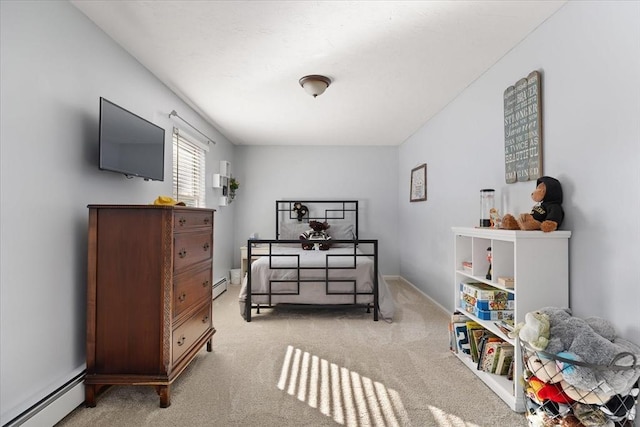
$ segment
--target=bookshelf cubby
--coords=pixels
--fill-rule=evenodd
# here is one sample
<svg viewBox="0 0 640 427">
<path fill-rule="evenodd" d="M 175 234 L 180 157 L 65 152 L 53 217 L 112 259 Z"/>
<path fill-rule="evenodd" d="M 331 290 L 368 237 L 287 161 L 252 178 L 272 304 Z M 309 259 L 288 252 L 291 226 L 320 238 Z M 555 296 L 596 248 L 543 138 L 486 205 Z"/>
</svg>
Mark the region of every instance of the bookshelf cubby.
<svg viewBox="0 0 640 427">
<path fill-rule="evenodd" d="M 514 295 L 513 318 L 515 324 L 523 322 L 526 313 L 548 306 L 569 307 L 569 287 L 568 242 L 571 235 L 571 231 L 556 231 L 549 233 L 538 231 L 518 231 L 487 228 L 453 227 L 455 252 L 454 295 L 455 309 L 515 347 L 515 363 L 513 380 L 507 380 L 506 377 L 477 370 L 476 365 L 467 354 L 459 352 L 455 355 L 470 369 L 514 411 L 524 412 L 524 393 L 519 381 L 522 375 L 522 361 L 520 355 L 519 343 L 504 333 L 496 324 L 496 320 L 482 319 L 473 313 L 469 312 L 461 301 L 461 283 L 482 283 Z M 513 278 L 513 287 L 508 287 L 500 283 L 500 278 Z M 487 254 L 491 247 L 491 278 L 486 278 L 490 265 Z"/>
</svg>

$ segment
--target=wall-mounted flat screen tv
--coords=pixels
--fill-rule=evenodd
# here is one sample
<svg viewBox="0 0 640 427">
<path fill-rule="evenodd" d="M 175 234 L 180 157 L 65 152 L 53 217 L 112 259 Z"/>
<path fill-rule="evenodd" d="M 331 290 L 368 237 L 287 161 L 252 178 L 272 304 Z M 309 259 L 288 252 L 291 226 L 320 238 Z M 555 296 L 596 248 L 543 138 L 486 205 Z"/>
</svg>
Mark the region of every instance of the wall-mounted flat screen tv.
<svg viewBox="0 0 640 427">
<path fill-rule="evenodd" d="M 99 169 L 121 173 L 129 177 L 139 177 L 149 180 L 164 181 L 164 171 L 165 133 L 164 129 L 102 97 L 100 101 L 99 141 Z"/>
</svg>

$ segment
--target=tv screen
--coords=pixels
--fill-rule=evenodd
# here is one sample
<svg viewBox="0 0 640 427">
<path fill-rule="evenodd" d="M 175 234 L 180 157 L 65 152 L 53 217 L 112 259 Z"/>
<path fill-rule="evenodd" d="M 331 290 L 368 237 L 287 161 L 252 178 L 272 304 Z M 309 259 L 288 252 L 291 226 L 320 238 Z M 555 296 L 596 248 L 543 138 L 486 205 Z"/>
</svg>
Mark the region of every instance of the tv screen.
<svg viewBox="0 0 640 427">
<path fill-rule="evenodd" d="M 164 181 L 164 155 L 165 133 L 164 129 L 101 97 L 100 102 L 99 145 L 100 158 L 98 167 L 103 170 L 118 172 L 130 177 L 139 177 L 149 180 Z"/>
</svg>

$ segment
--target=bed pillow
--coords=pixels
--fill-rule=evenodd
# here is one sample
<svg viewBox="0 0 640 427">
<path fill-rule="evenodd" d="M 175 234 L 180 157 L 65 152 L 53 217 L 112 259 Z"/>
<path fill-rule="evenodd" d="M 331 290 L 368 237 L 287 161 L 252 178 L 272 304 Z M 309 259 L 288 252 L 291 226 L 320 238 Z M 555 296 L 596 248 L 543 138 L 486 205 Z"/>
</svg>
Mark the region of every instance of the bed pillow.
<svg viewBox="0 0 640 427">
<path fill-rule="evenodd" d="M 354 228 L 354 224 L 331 224 L 327 232 L 333 240 L 355 240 Z M 332 247 L 353 247 L 353 245 L 345 243 L 339 244 L 332 244 Z"/>
<path fill-rule="evenodd" d="M 279 226 L 279 233 L 278 240 L 299 240 L 301 234 L 311 229 L 310 228 L 309 224 L 304 222 L 291 222 L 289 223 L 281 223 Z M 286 244 L 286 246 L 299 246 L 299 244 Z M 282 245 L 285 246 L 285 244 Z"/>
</svg>

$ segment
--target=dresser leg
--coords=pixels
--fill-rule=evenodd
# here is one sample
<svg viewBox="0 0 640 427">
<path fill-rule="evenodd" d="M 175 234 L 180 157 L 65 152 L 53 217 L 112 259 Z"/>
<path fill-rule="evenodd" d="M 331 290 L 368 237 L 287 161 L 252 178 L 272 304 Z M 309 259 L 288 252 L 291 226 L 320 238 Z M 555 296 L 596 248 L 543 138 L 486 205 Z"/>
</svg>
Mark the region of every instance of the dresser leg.
<svg viewBox="0 0 640 427">
<path fill-rule="evenodd" d="M 212 338 L 210 338 L 207 342 L 207 344 L 206 348 L 207 352 L 212 352 Z"/>
<path fill-rule="evenodd" d="M 94 385 L 85 385 L 85 406 L 88 407 L 95 407 L 96 405 L 96 401 L 95 397 L 96 393 L 96 386 Z"/>
<path fill-rule="evenodd" d="M 157 393 L 159 394 L 160 398 L 160 406 L 161 408 L 165 408 L 169 407 L 171 403 L 170 400 L 170 385 L 166 385 L 168 386 L 157 386 Z"/>
</svg>

